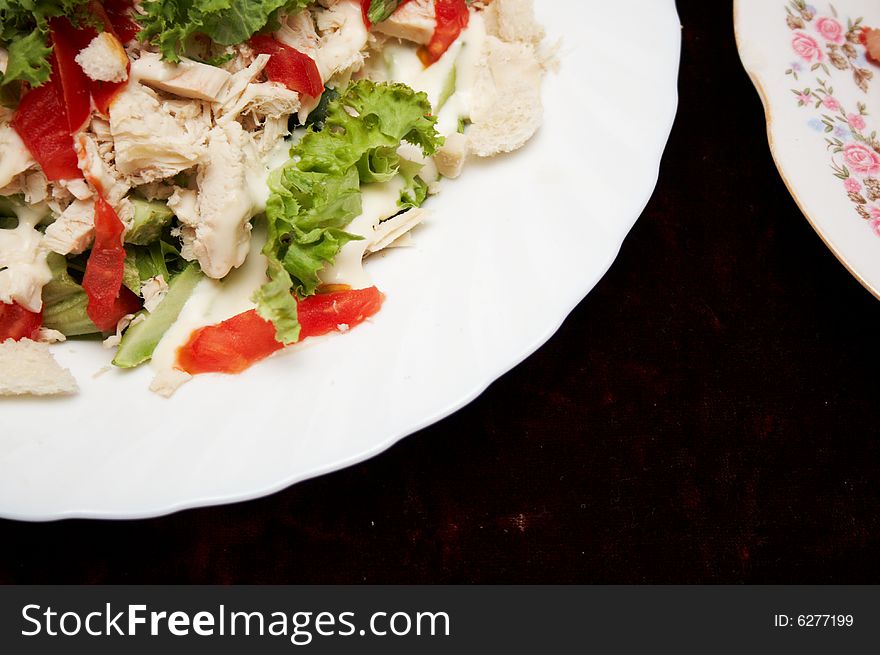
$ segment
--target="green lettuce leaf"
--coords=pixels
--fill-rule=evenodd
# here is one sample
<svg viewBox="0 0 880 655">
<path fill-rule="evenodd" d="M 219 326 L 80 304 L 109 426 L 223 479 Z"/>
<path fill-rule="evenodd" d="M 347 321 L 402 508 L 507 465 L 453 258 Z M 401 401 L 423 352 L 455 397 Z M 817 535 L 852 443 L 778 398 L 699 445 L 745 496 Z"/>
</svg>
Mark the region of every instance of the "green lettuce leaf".
<svg viewBox="0 0 880 655">
<path fill-rule="evenodd" d="M 89 0 L 0 0 L 0 45 L 7 49 L 9 58 L 6 72 L 0 78 L 0 86 L 6 86 L 13 82 L 24 81 L 35 87 L 47 82 L 51 74 L 50 58 L 51 50 L 48 40 L 49 20 L 54 17 L 65 16 L 75 25 L 86 23 L 92 24 L 95 20 L 85 10 Z"/>
<path fill-rule="evenodd" d="M 428 185 L 418 174 L 421 169 L 421 165 L 417 163 L 405 159 L 401 160 L 400 173 L 405 181 L 405 185 L 401 192 L 401 196 L 397 204 L 403 209 L 416 207 L 420 207 L 426 199 L 428 192 Z"/>
<path fill-rule="evenodd" d="M 163 238 L 155 241 L 148 246 L 141 246 L 129 244 L 125 245 L 126 255 L 124 262 L 123 285 L 136 294 L 140 296 L 142 283 L 154 277 L 161 275 L 166 283 L 170 283 L 173 278 L 188 267 L 188 262 L 183 259 L 178 249 Z"/>
<path fill-rule="evenodd" d="M 122 284 L 136 295 L 140 295 L 141 291 L 141 279 L 137 264 L 137 254 L 131 250 L 127 250 L 123 266 L 123 275 Z"/>
<path fill-rule="evenodd" d="M 358 174 L 354 167 L 342 175 L 300 171 L 295 165 L 289 165 L 276 171 L 270 183 L 271 192 L 266 211 L 269 227 L 269 237 L 263 253 L 279 261 L 290 275 L 297 294 L 302 297 L 312 295 L 320 281 L 317 273 L 327 264 L 331 263 L 341 247 L 355 237 L 344 232 L 343 228 L 361 212 L 361 198 Z"/>
<path fill-rule="evenodd" d="M 276 338 L 284 344 L 294 343 L 299 339 L 300 331 L 295 297 L 291 293 L 292 281 L 289 274 L 278 260 L 269 254 L 267 274 L 270 280 L 259 289 L 253 298 L 260 316 L 274 324 L 276 328 Z"/>
<path fill-rule="evenodd" d="M 3 85 L 19 80 L 27 82 L 33 86 L 38 86 L 48 81 L 51 74 L 51 65 L 49 59 L 52 49 L 46 45 L 46 35 L 36 27 L 31 33 L 10 43 L 8 50 L 8 63 L 6 71 L 2 79 Z"/>
<path fill-rule="evenodd" d="M 196 34 L 206 35 L 218 44 L 227 46 L 240 44 L 265 27 L 274 25 L 277 21 L 277 12 L 282 11 L 292 13 L 303 9 L 311 0 L 151 0 L 141 5 L 147 14 L 137 18 L 143 29 L 137 37 L 160 48 L 163 59 L 177 63 L 186 51 L 187 39 Z"/>
<path fill-rule="evenodd" d="M 395 149 L 389 147 L 381 146 L 364 154 L 357 163 L 357 167 L 361 183 L 386 182 L 394 177 L 400 170 L 400 158 Z"/>
<path fill-rule="evenodd" d="M 313 127 L 314 131 L 319 131 L 323 129 L 325 121 L 327 117 L 327 111 L 331 102 L 339 98 L 339 92 L 335 89 L 331 87 L 325 87 L 324 91 L 321 96 L 318 104 L 308 115 L 305 122 L 305 127 Z"/>
<path fill-rule="evenodd" d="M 351 85 L 341 99 L 330 103 L 322 131 L 307 133 L 296 149 L 301 159 L 298 165 L 299 170 L 341 174 L 357 163 L 364 154 L 380 146 L 396 149 L 404 141 L 420 146 L 426 156 L 433 155 L 444 141 L 435 130 L 436 118 L 431 115 L 432 109 L 426 93 L 417 93 L 404 84 L 394 83 L 378 84 L 368 80 L 361 80 Z"/>
<path fill-rule="evenodd" d="M 291 161 L 271 174 L 269 180 L 270 195 L 267 206 L 268 239 L 263 251 L 269 260 L 269 281 L 254 297 L 259 313 L 275 324 L 279 340 L 289 344 L 297 335 L 295 302 L 286 300 L 292 288 L 300 298 L 314 294 L 320 281 L 319 272 L 334 261 L 340 249 L 351 240 L 361 238 L 344 231 L 349 223 L 361 213 L 360 184 L 387 180 L 400 172 L 408 182 L 406 190 L 413 204 L 425 199 L 419 188 L 425 184 L 416 175 L 420 167 L 401 160 L 395 151 L 404 140 L 420 146 L 425 156 L 433 154 L 442 143 L 442 138 L 434 129 L 435 122 L 427 96 L 401 84 L 376 84 L 366 79 L 352 84 L 341 96 L 329 102 L 322 130 L 313 128 L 291 149 Z"/>
<path fill-rule="evenodd" d="M 53 276 L 49 283 L 44 286 L 42 293 L 43 308 L 42 313 L 42 322 L 45 327 L 57 330 L 67 337 L 100 333 L 87 314 L 88 297 L 81 285 L 75 281 L 68 271 L 68 261 L 62 256 L 55 253 L 49 253 L 47 260 Z"/>
</svg>

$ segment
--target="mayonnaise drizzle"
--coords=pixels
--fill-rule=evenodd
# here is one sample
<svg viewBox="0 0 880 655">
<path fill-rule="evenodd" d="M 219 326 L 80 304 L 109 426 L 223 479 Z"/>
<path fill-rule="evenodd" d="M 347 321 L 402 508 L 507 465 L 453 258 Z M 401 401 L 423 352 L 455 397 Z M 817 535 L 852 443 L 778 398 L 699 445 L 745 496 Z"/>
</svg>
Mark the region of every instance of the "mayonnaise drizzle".
<svg viewBox="0 0 880 655">
<path fill-rule="evenodd" d="M 262 221 L 258 221 L 252 232 L 249 253 L 243 265 L 232 271 L 222 280 L 206 278 L 198 283 L 182 309 L 178 318 L 161 339 L 152 356 L 152 366 L 159 373 L 171 371 L 175 366 L 177 350 L 187 342 L 193 332 L 199 328 L 217 323 L 254 308 L 251 296 L 267 280 L 266 273 L 267 261 L 260 251 L 266 240 L 266 229 Z"/>
<path fill-rule="evenodd" d="M 255 291 L 267 281 L 266 273 L 267 261 L 261 252 L 267 237 L 265 223 L 258 218 L 251 233 L 249 252 L 242 266 L 233 270 L 222 280 L 206 278 L 199 283 L 184 306 L 178 318 L 159 342 L 152 357 L 152 365 L 159 374 L 173 370 L 175 364 L 177 350 L 187 342 L 194 330 L 217 323 L 255 307 L 251 299 Z M 270 193 L 266 182 L 272 170 L 288 161 L 292 139 L 281 139 L 263 160 L 249 166 L 246 172 L 247 189 L 254 206 L 254 213 L 264 212 Z"/>
<path fill-rule="evenodd" d="M 426 69 L 422 64 L 413 45 L 389 42 L 383 52 L 389 80 L 401 82 L 417 90 L 426 92 L 433 107 L 438 102 L 454 69 L 456 78 L 454 89 L 438 114 L 437 131 L 445 136 L 457 131 L 459 119 L 469 117 L 476 71 L 485 38 L 485 27 L 481 14 L 472 11 L 469 26 L 438 62 Z M 223 280 L 206 279 L 199 283 L 178 318 L 157 346 L 151 364 L 160 373 L 173 371 L 177 351 L 196 329 L 224 320 L 254 307 L 251 296 L 266 280 L 266 258 L 259 252 L 266 240 L 265 225 L 259 220 L 252 233 L 249 255 L 242 267 L 233 271 Z M 368 287 L 373 283 L 363 268 L 363 258 L 377 224 L 401 211 L 398 202 L 406 183 L 400 175 L 387 182 L 362 186 L 362 213 L 347 226 L 346 231 L 365 238 L 345 245 L 338 254 L 333 265 L 320 272 L 321 282 L 344 284 L 357 288 Z M 291 143 L 289 139 L 277 144 L 264 161 L 249 168 L 246 175 L 248 190 L 257 211 L 264 211 L 270 193 L 266 182 L 270 172 L 288 160 Z M 404 144 L 400 153 L 408 158 L 426 162 L 421 176 L 429 182 L 437 177 L 433 162 Z"/>
<path fill-rule="evenodd" d="M 426 68 L 418 57 L 417 47 L 412 44 L 391 41 L 383 47 L 383 56 L 388 80 L 403 83 L 418 91 L 425 91 L 432 106 L 436 109 L 454 69 L 455 81 L 454 92 L 444 103 L 438 114 L 437 130 L 445 136 L 457 131 L 459 118 L 469 118 L 476 72 L 486 35 L 484 19 L 479 12 L 471 12 L 469 25 L 438 61 Z"/>
<path fill-rule="evenodd" d="M 34 165 L 34 160 L 18 133 L 8 124 L 0 124 L 0 189 L 10 184 L 17 175 Z"/>
<path fill-rule="evenodd" d="M 43 286 L 52 279 L 52 274 L 47 262 L 48 250 L 43 243 L 43 235 L 35 227 L 49 212 L 45 203 L 27 207 L 16 204 L 12 207 L 19 221 L 15 229 L 0 229 L 0 302 L 7 303 L 16 302 L 30 311 L 37 312 L 42 308 L 41 294 Z"/>
<path fill-rule="evenodd" d="M 370 184 L 362 186 L 362 213 L 345 228 L 347 232 L 365 237 L 361 240 L 351 241 L 344 246 L 336 256 L 334 265 L 329 266 L 318 274 L 323 283 L 334 284 L 347 284 L 357 289 L 371 286 L 372 282 L 364 270 L 362 262 L 366 248 L 370 245 L 375 227 L 379 222 L 396 214 L 401 210 L 398 204 L 401 193 L 405 186 L 405 182 L 399 174 L 387 182 Z"/>
</svg>

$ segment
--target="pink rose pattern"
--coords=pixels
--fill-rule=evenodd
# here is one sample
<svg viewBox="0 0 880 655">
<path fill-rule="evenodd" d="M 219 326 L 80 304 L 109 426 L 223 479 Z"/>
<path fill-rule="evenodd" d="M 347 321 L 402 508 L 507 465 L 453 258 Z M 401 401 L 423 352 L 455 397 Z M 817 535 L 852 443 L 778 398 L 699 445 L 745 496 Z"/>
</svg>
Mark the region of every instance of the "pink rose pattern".
<svg viewBox="0 0 880 655">
<path fill-rule="evenodd" d="M 851 143 L 843 146 L 843 158 L 844 162 L 853 172 L 863 176 L 872 176 L 880 174 L 880 157 L 871 149 L 859 143 Z"/>
<path fill-rule="evenodd" d="M 819 33 L 826 41 L 838 44 L 844 42 L 843 29 L 841 24 L 836 20 L 832 18 L 823 16 L 817 19 L 815 25 L 816 29 Z"/>
<path fill-rule="evenodd" d="M 833 82 L 844 84 L 847 80 L 834 78 L 848 74 L 865 96 L 875 72 L 865 62 L 865 50 L 858 38 L 862 28 L 862 19 L 841 20 L 833 6 L 828 5 L 828 12 L 823 13 L 803 0 L 788 0 L 785 10 L 785 21 L 791 32 L 791 47 L 795 60 L 808 63 L 792 63 L 786 74 L 799 81 L 807 68 L 815 77 L 815 86 L 792 89 L 798 106 L 816 111 L 806 121 L 810 128 L 823 134 L 831 159 L 830 166 L 834 175 L 843 182 L 843 190 L 866 225 L 876 236 L 880 238 L 880 144 L 875 131 L 869 128 L 867 102 L 858 102 L 855 111 L 847 112 L 834 92 Z"/>
<path fill-rule="evenodd" d="M 823 53 L 816 39 L 802 32 L 796 32 L 792 40 L 792 46 L 795 52 L 803 59 L 808 62 L 813 62 L 814 59 L 821 62 L 823 59 Z"/>
</svg>

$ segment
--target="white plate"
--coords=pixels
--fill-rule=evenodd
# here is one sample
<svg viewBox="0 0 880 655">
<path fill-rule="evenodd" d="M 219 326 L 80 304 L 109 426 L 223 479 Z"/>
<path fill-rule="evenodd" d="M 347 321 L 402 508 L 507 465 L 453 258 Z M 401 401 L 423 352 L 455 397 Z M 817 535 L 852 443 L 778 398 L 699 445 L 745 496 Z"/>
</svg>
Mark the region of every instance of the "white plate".
<svg viewBox="0 0 880 655">
<path fill-rule="evenodd" d="M 865 61 L 865 48 L 853 36 L 860 25 L 880 27 L 880 4 L 875 0 L 841 0 L 806 3 L 796 0 L 736 0 L 735 21 L 739 53 L 765 104 L 771 149 L 778 168 L 795 201 L 826 244 L 857 279 L 876 296 L 880 297 L 880 149 L 880 142 L 871 141 L 873 131 L 880 129 L 880 67 Z"/>
<path fill-rule="evenodd" d="M 433 219 L 416 233 L 416 247 L 394 250 L 369 262 L 369 271 L 388 298 L 377 318 L 343 336 L 324 338 L 280 354 L 235 377 L 199 376 L 168 401 L 147 392 L 150 370 L 96 372 L 108 363 L 110 353 L 94 343 L 70 342 L 57 347 L 58 359 L 75 373 L 83 389 L 77 398 L 3 401 L 0 405 L 0 516 L 36 520 L 70 517 L 134 518 L 262 496 L 296 482 L 364 460 L 461 407 L 543 343 L 606 271 L 655 186 L 659 162 L 675 114 L 680 28 L 673 0 L 538 1 L 538 12 L 552 38 L 563 37 L 562 68 L 545 83 L 546 120 L 536 139 L 523 150 L 489 162 L 472 164 L 432 202 Z"/>
</svg>

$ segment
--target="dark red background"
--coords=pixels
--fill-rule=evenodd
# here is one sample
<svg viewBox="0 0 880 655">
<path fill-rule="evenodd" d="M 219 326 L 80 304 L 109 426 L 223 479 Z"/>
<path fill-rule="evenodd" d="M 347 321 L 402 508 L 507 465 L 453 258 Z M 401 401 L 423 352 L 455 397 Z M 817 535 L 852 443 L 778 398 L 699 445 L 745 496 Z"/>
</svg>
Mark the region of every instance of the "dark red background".
<svg viewBox="0 0 880 655">
<path fill-rule="evenodd" d="M 286 583 L 656 582 L 880 582 L 880 387 L 880 304 L 837 262 L 799 212 L 779 178 L 768 152 L 762 108 L 735 52 L 729 3 L 683 0 L 678 3 L 684 25 L 680 109 L 654 198 L 630 235 L 612 269 L 546 346 L 459 413 L 409 438 L 378 458 L 261 500 L 138 522 L 0 523 L 0 582 L 138 582 Z M 626 47 L 626 27 L 619 25 L 621 47 Z"/>
</svg>

